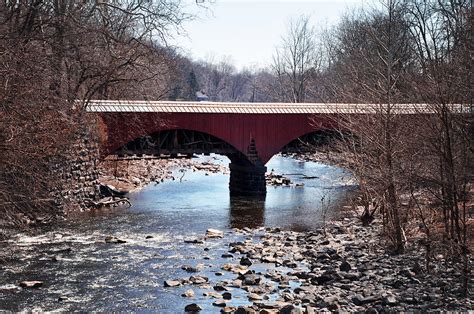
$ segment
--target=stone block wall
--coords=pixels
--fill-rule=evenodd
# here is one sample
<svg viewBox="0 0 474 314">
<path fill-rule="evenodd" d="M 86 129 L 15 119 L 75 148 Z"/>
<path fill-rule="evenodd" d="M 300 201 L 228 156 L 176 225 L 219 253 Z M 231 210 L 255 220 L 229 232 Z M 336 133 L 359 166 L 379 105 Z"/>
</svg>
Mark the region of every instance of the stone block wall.
<svg viewBox="0 0 474 314">
<path fill-rule="evenodd" d="M 86 210 L 91 200 L 98 200 L 100 188 L 99 181 L 99 173 L 97 165 L 99 158 L 99 146 L 97 141 L 91 139 L 92 136 L 88 133 L 84 132 L 79 134 L 69 149 L 63 160 L 55 164 L 55 171 L 61 185 L 57 187 L 53 190 L 53 195 L 56 200 L 56 204 L 66 213 Z"/>
<path fill-rule="evenodd" d="M 266 195 L 266 181 L 265 177 L 266 167 L 261 165 L 240 165 L 233 163 L 229 164 L 230 172 L 230 176 L 229 187 L 231 195 L 239 196 L 240 195 Z"/>
</svg>

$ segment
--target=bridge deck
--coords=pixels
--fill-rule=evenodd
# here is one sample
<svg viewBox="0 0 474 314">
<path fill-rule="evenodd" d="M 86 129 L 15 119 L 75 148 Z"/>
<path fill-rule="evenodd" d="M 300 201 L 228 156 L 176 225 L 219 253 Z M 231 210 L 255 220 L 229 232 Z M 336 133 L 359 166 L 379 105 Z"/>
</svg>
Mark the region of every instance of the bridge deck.
<svg viewBox="0 0 474 314">
<path fill-rule="evenodd" d="M 91 100 L 85 109 L 89 112 L 141 112 L 176 113 L 219 113 L 242 114 L 352 114 L 371 114 L 379 112 L 387 108 L 387 105 L 381 104 L 353 104 L 331 103 L 256 103 L 224 102 L 198 102 L 176 101 L 141 101 L 119 100 Z M 391 107 L 395 114 L 406 114 L 435 113 L 436 107 L 432 105 L 424 104 L 396 104 Z M 450 106 L 452 111 L 463 113 L 472 113 L 474 108 L 470 105 L 454 104 Z"/>
</svg>

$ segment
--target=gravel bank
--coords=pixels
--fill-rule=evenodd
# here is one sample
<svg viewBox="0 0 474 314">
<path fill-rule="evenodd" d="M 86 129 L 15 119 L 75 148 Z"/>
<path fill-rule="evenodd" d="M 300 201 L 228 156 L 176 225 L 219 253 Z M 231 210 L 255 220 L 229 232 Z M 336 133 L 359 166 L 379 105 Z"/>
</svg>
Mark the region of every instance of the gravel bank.
<svg viewBox="0 0 474 314">
<path fill-rule="evenodd" d="M 329 223 L 325 232 L 321 230 L 309 232 L 282 231 L 278 229 L 235 230 L 245 235 L 245 241 L 229 244 L 229 263 L 220 266 L 223 271 L 234 273 L 234 279 L 214 283 L 195 275 L 189 278 L 176 279 L 164 285 L 188 285 L 192 286 L 209 285 L 213 287 L 212 304 L 226 313 L 312 313 L 328 311 L 372 312 L 433 311 L 468 311 L 474 309 L 473 299 L 461 297 L 461 274 L 451 260 L 441 255 L 434 256 L 432 263 L 432 270 L 428 273 L 424 267 L 423 248 L 415 244 L 408 248 L 407 253 L 403 255 L 392 255 L 385 250 L 384 243 L 380 243 L 380 222 L 376 220 L 372 226 L 363 227 L 356 216 L 349 214 L 345 217 Z M 242 289 L 246 291 L 249 303 L 244 306 L 233 306 L 232 289 Z M 199 304 L 190 303 L 188 308 L 190 312 L 199 310 Z M 193 245 L 202 245 L 199 240 Z"/>
</svg>

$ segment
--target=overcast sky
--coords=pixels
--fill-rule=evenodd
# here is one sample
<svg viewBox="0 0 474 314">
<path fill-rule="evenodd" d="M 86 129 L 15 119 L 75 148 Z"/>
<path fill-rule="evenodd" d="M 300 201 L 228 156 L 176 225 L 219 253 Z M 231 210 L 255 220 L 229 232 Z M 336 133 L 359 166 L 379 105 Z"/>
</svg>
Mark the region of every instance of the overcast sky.
<svg viewBox="0 0 474 314">
<path fill-rule="evenodd" d="M 239 69 L 261 67 L 270 64 L 275 48 L 280 42 L 290 19 L 303 15 L 310 15 L 312 23 L 318 28 L 335 24 L 344 13 L 362 6 L 363 0 L 230 0 L 213 0 L 212 4 L 208 4 L 210 11 L 200 9 L 196 11 L 199 16 L 196 20 L 185 23 L 184 27 L 188 36 L 178 36 L 171 43 L 183 48 L 183 52 L 195 60 L 205 60 L 213 56 L 215 60 L 220 60 L 224 57 L 228 57 Z M 186 0 L 190 6 L 190 10 L 196 10 L 195 0 Z"/>
</svg>

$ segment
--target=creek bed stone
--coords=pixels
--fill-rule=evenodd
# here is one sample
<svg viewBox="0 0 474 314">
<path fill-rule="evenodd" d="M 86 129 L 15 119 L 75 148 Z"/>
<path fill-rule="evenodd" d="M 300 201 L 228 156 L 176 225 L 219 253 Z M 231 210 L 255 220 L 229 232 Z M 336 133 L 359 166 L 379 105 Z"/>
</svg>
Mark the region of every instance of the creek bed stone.
<svg viewBox="0 0 474 314">
<path fill-rule="evenodd" d="M 372 312 L 391 311 L 425 311 L 429 310 L 452 311 L 467 311 L 473 309 L 473 301 L 469 298 L 462 298 L 459 294 L 460 288 L 459 271 L 449 261 L 440 256 L 432 262 L 434 271 L 428 274 L 423 268 L 423 255 L 416 243 L 411 245 L 405 255 L 391 255 L 380 241 L 380 222 L 376 221 L 370 226 L 364 228 L 356 216 L 347 216 L 331 222 L 325 228 L 325 233 L 320 230 L 304 232 L 286 231 L 274 228 L 236 229 L 232 232 L 244 236 L 245 240 L 228 243 L 228 254 L 221 254 L 230 262 L 218 266 L 224 274 L 232 278 L 217 282 L 208 282 L 218 291 L 225 291 L 230 287 L 242 290 L 246 293 L 249 304 L 244 306 L 233 304 L 234 299 L 228 291 L 218 297 L 226 300 L 215 302 L 214 306 L 222 307 L 222 313 L 314 313 L 325 311 L 368 311 Z M 449 286 L 441 283 L 449 282 Z"/>
</svg>

